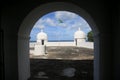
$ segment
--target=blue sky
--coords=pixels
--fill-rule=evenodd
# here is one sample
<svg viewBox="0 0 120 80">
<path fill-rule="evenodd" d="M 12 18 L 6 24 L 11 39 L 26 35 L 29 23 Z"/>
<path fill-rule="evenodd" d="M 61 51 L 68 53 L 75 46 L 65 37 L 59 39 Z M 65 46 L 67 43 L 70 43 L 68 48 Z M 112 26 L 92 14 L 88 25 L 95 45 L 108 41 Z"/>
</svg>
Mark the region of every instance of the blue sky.
<svg viewBox="0 0 120 80">
<path fill-rule="evenodd" d="M 77 28 L 81 27 L 79 28 L 87 34 L 90 30 L 91 32 L 91 29 L 89 25 L 83 18 L 76 14 L 71 12 L 65 11 L 54 11 L 56 12 L 52 12 L 47 14 L 43 16 L 37 21 L 33 27 L 32 31 L 31 29 L 30 38 L 31 36 L 30 41 L 36 41 L 36 37 L 38 33 L 39 33 L 41 28 L 42 28 L 44 32 L 48 35 L 48 40 L 73 40 L 74 38 L 74 33 L 79 29 Z"/>
</svg>

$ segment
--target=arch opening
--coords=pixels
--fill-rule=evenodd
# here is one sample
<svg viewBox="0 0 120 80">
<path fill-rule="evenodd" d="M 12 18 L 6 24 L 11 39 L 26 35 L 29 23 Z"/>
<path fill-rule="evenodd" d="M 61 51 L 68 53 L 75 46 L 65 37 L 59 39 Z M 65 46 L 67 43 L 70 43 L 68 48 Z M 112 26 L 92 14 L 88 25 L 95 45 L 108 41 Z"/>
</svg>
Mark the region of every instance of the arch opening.
<svg viewBox="0 0 120 80">
<path fill-rule="evenodd" d="M 87 36 L 91 30 L 90 26 L 88 24 L 83 18 L 72 12 L 66 11 L 54 11 L 56 12 L 51 12 L 46 14 L 39 19 L 36 23 L 31 31 L 30 38 L 31 36 L 30 43 L 30 63 L 31 69 L 30 67 L 31 73 L 31 78 L 29 79 L 37 79 L 35 78 L 43 79 L 45 78 L 54 79 L 56 80 L 59 76 L 59 79 L 62 79 L 63 76 L 64 78 L 68 79 L 70 78 L 74 80 L 75 78 L 87 80 L 85 79 L 93 80 L 93 70 L 94 50 L 93 46 L 94 42 L 90 42 Z M 48 66 L 52 68 L 52 71 L 47 67 Z M 41 74 L 44 73 L 44 75 Z M 45 43 L 43 42 L 46 41 Z M 53 73 L 55 72 L 56 74 Z M 76 44 L 77 42 L 77 46 Z"/>
<path fill-rule="evenodd" d="M 54 11 L 56 12 L 51 12 L 46 14 L 39 19 L 35 24 L 32 30 L 31 29 L 30 38 L 30 56 L 31 58 L 39 56 L 38 58 L 55 59 L 59 58 L 64 59 L 70 59 L 77 60 L 81 59 L 78 57 L 80 57 L 79 53 L 81 53 L 79 49 L 78 48 L 80 47 L 84 48 L 88 48 L 88 51 L 87 50 L 87 49 L 84 51 L 93 53 L 93 52 L 90 51 L 94 49 L 93 45 L 94 43 L 94 42 L 89 40 L 88 36 L 89 32 L 93 32 L 92 31 L 89 25 L 83 18 L 76 14 L 72 12 L 66 11 Z M 41 51 L 44 51 L 43 54 L 40 54 Z M 40 47 L 40 46 L 42 46 L 43 44 L 44 48 Z M 38 47 L 39 46 L 39 50 L 36 50 Z M 90 38 L 93 38 L 93 35 L 91 34 L 92 37 Z M 67 54 L 68 52 L 69 54 L 69 55 Z M 47 55 L 44 54 L 46 53 Z M 93 57 L 92 55 L 91 57 Z M 42 50 L 43 49 L 45 50 Z M 85 55 L 85 52 L 84 53 Z M 82 57 L 81 58 L 82 60 Z"/>
</svg>

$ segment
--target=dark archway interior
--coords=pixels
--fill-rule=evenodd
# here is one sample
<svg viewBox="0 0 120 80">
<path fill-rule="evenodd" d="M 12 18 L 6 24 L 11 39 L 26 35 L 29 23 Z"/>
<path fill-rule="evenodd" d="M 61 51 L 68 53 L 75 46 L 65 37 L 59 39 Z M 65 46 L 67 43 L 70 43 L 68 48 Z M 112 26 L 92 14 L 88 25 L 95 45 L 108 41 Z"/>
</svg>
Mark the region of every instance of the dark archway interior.
<svg viewBox="0 0 120 80">
<path fill-rule="evenodd" d="M 99 54 L 100 52 L 98 59 L 99 57 L 98 67 L 100 67 L 98 71 L 95 72 L 101 71 L 99 72 L 99 76 L 95 74 L 94 76 L 95 76 L 99 77 L 93 80 L 109 80 L 113 79 L 114 80 L 118 80 L 119 78 L 120 71 L 119 66 L 120 68 L 119 60 L 120 62 L 120 57 L 119 53 L 120 51 L 118 47 L 119 43 L 120 43 L 118 38 L 120 37 L 118 36 L 112 36 L 114 35 L 118 35 L 119 31 L 120 32 L 118 28 L 119 24 L 118 19 L 118 13 L 114 14 L 110 12 L 112 11 L 116 12 L 118 8 L 115 6 L 114 10 L 111 10 L 110 5 L 111 4 L 100 1 L 92 0 L 94 1 L 89 1 L 83 0 L 85 1 L 77 0 L 62 0 L 60 1 L 65 2 L 72 3 L 80 7 L 89 13 L 95 22 L 97 26 L 100 33 L 98 39 L 100 43 L 96 45 L 99 45 Z M 13 2 L 15 3 L 11 2 L 13 1 L 3 2 L 2 10 L 1 23 L 1 31 L 2 35 L 1 48 L 2 52 L 1 55 L 2 67 L 2 72 L 3 76 L 2 79 L 5 80 L 19 80 L 21 78 L 20 80 L 26 80 L 28 79 L 28 76 L 25 78 L 19 77 L 23 74 L 19 75 L 20 72 L 19 69 L 20 68 L 18 64 L 19 59 L 18 58 L 24 54 L 22 54 L 18 55 L 18 34 L 20 27 L 21 24 L 27 15 L 36 7 L 41 5 L 45 3 L 55 2 L 59 2 L 56 0 L 46 0 L 48 1 L 43 0 L 37 1 L 39 0 L 31 0 L 28 2 L 19 0 L 16 1 Z M 27 70 L 22 70 L 21 73 L 25 71 Z M 113 17 L 112 18 L 109 16 L 113 15 Z M 112 22 L 115 25 L 111 25 Z M 111 40 L 114 38 L 116 40 Z M 24 67 L 22 64 L 21 67 Z M 62 5 L 61 5 L 62 7 L 64 6 Z M 50 9 L 48 8 L 47 8 L 48 10 Z M 25 27 L 24 27 L 25 29 L 27 28 Z M 95 37 L 97 37 L 96 34 Z M 26 39 L 25 36 L 24 38 Z M 115 45 L 112 44 L 114 43 Z M 66 7 L 65 5 L 64 7 Z M 26 32 L 25 30 L 24 32 Z M 26 77 L 26 74 L 25 75 Z"/>
<path fill-rule="evenodd" d="M 60 79 L 67 80 L 74 80 L 78 79 L 87 80 L 93 80 L 93 60 L 65 60 L 49 59 L 30 59 L 31 63 L 31 77 L 28 79 L 31 80 L 54 80 L 52 79 L 57 80 L 62 80 Z M 76 71 L 73 71 L 74 70 Z"/>
<path fill-rule="evenodd" d="M 75 5 L 68 3 L 61 2 L 57 2 L 55 3 L 51 3 L 45 4 L 36 8 L 32 11 L 31 12 L 25 19 L 22 24 L 18 33 L 18 55 L 20 55 L 18 59 L 20 60 L 18 60 L 19 62 L 19 76 L 22 76 L 18 78 L 27 78 L 29 76 L 30 78 L 30 62 L 28 58 L 29 58 L 29 48 L 28 44 L 29 42 L 29 38 L 30 32 L 32 28 L 36 22 L 39 18 L 41 16 L 47 13 L 56 10 L 54 11 L 61 10 L 67 10 L 73 12 L 74 12 L 80 15 L 84 18 L 85 18 L 86 21 L 88 21 L 88 23 L 93 30 L 94 34 L 94 36 L 97 36 L 93 38 L 95 39 L 95 45 L 93 46 L 97 46 L 95 48 L 95 59 L 94 64 L 97 64 L 93 66 L 96 67 L 93 69 L 96 69 L 94 73 L 94 74 L 98 75 L 96 76 L 94 76 L 96 80 L 98 78 L 97 76 L 99 76 L 99 68 L 98 65 L 99 65 L 98 61 L 99 63 L 99 39 L 98 41 L 99 37 L 99 32 L 93 20 L 90 16 L 89 14 L 79 7 Z M 51 7 L 49 9 L 45 8 L 47 7 Z M 23 69 L 25 69 L 24 73 L 23 70 Z M 55 6 L 57 7 L 53 7 L 53 5 Z M 93 72 L 91 72 L 92 75 Z M 63 7 L 66 6 L 68 7 Z M 24 66 L 26 65 L 27 67 Z M 41 11 L 42 9 L 42 13 Z M 97 72 L 96 70 L 98 70 Z M 93 76 L 91 77 L 93 78 Z M 24 55 L 21 55 L 22 54 Z M 24 76 L 25 75 L 27 76 Z"/>
</svg>

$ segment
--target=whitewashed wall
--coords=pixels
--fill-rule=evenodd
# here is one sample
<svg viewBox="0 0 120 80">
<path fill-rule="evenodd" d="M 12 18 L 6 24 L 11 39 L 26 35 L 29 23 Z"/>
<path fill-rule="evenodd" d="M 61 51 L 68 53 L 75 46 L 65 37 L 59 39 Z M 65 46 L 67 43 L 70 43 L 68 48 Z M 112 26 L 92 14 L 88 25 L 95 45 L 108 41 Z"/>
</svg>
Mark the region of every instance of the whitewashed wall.
<svg viewBox="0 0 120 80">
<path fill-rule="evenodd" d="M 47 42 L 46 46 L 76 46 L 74 42 Z M 94 43 L 92 42 L 81 42 L 80 48 L 81 47 L 89 48 L 93 49 L 94 47 Z M 37 42 L 31 42 L 30 44 L 30 48 L 34 48 L 34 47 L 36 43 Z M 30 51 L 32 51 L 31 49 Z"/>
</svg>

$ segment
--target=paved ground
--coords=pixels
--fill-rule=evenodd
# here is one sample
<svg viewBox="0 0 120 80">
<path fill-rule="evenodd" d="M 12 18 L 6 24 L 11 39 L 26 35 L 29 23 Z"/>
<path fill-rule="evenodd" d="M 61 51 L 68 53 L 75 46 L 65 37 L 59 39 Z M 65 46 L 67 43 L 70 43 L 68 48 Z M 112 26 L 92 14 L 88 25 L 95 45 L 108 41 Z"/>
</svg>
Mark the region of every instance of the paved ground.
<svg viewBox="0 0 120 80">
<path fill-rule="evenodd" d="M 85 59 L 89 60 L 93 60 L 94 56 L 93 52 L 94 54 L 93 49 L 84 48 L 80 47 L 76 47 L 68 46 L 70 47 L 65 47 L 61 46 L 63 47 L 47 47 L 46 50 L 46 54 L 41 56 L 36 56 L 30 55 L 30 58 L 34 59 L 32 58 L 37 59 L 35 58 L 42 59 L 64 59 L 67 60 L 65 59 L 70 60 L 87 60 Z"/>
</svg>

